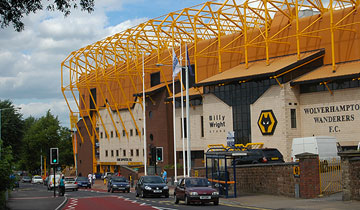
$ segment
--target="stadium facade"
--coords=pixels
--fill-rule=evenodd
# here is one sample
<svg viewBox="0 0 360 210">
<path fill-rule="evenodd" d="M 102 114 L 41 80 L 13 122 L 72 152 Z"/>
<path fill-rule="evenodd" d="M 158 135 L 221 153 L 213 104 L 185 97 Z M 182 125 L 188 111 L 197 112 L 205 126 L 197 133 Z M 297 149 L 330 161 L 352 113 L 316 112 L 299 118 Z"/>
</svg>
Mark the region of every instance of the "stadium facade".
<svg viewBox="0 0 360 210">
<path fill-rule="evenodd" d="M 326 4 L 321 1 L 229 1 L 212 1 L 156 18 L 73 52 L 62 62 L 62 90 L 72 116 L 80 116 L 80 121 L 71 123 L 77 134 L 77 144 L 91 144 L 93 149 L 86 154 L 87 164 L 92 166 L 94 172 L 113 170 L 119 165 L 142 163 L 143 135 L 133 135 L 142 133 L 143 126 L 142 109 L 142 71 L 144 66 L 145 74 L 146 104 L 147 146 L 163 147 L 165 160 L 158 165 L 163 167 L 174 163 L 172 101 L 172 95 L 176 94 L 176 126 L 177 151 L 181 159 L 182 143 L 179 93 L 183 84 L 176 77 L 176 91 L 172 94 L 171 78 L 172 50 L 179 56 L 185 58 L 185 43 L 189 49 L 191 73 L 190 118 L 192 157 L 193 165 L 200 165 L 208 144 L 226 144 L 227 132 L 234 131 L 236 143 L 263 142 L 265 147 L 276 147 L 282 152 L 286 160 L 290 160 L 292 138 L 323 135 L 336 137 L 342 147 L 355 146 L 359 142 L 360 104 L 359 77 L 360 79 L 359 6 L 356 1 L 330 1 Z M 105 158 L 106 150 L 115 152 L 125 148 L 127 155 L 133 149 L 134 159 L 125 161 L 124 153 Z M 78 160 L 84 154 L 79 151 Z M 140 157 L 135 156 L 138 149 Z"/>
</svg>

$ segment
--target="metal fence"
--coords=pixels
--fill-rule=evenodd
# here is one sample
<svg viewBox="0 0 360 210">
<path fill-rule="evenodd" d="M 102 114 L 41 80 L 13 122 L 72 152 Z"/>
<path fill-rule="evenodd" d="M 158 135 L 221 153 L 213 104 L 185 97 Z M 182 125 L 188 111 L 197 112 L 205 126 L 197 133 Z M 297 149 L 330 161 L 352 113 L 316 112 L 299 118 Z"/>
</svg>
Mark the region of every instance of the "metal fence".
<svg viewBox="0 0 360 210">
<path fill-rule="evenodd" d="M 334 159 L 332 160 L 320 160 L 319 168 L 320 174 L 320 186 L 321 194 L 331 194 L 339 192 L 343 190 L 343 187 L 341 181 L 342 177 L 341 168 L 341 160 L 339 159 Z"/>
</svg>

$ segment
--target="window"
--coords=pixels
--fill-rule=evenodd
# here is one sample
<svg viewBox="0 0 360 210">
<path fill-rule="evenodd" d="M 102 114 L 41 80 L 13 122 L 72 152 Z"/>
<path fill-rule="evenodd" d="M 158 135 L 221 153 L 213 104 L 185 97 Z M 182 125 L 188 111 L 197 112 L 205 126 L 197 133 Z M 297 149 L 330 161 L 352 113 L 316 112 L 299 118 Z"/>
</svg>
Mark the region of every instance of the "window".
<svg viewBox="0 0 360 210">
<path fill-rule="evenodd" d="M 150 75 L 151 79 L 151 87 L 155 86 L 159 84 L 160 84 L 160 72 L 155 72 L 157 73 L 153 73 Z"/>
<path fill-rule="evenodd" d="M 139 156 L 139 149 L 136 149 L 136 156 Z"/>
<path fill-rule="evenodd" d="M 142 134 L 144 137 L 144 128 L 142 128 Z"/>
<path fill-rule="evenodd" d="M 122 130 L 123 138 L 126 134 L 125 130 Z"/>
<path fill-rule="evenodd" d="M 204 127 L 203 116 L 201 116 L 201 137 L 204 137 Z"/>
<path fill-rule="evenodd" d="M 115 132 L 116 137 L 118 137 L 118 132 Z"/>
<path fill-rule="evenodd" d="M 130 129 L 130 136 L 133 136 L 133 129 Z"/>
<path fill-rule="evenodd" d="M 291 128 L 296 128 L 296 109 L 290 109 L 291 113 Z"/>
<path fill-rule="evenodd" d="M 116 155 L 118 158 L 119 154 L 119 150 L 116 150 Z"/>
<path fill-rule="evenodd" d="M 103 132 L 100 132 L 100 137 L 102 140 L 103 136 Z"/>
<path fill-rule="evenodd" d="M 186 118 L 184 118 L 184 138 L 187 138 L 187 129 L 186 122 Z M 181 128 L 182 130 L 182 120 L 180 117 L 180 122 Z M 181 137 L 183 137 L 182 134 L 183 133 L 181 129 Z"/>
<path fill-rule="evenodd" d="M 115 156 L 114 155 L 114 151 L 112 149 L 111 151 L 111 157 Z"/>
<path fill-rule="evenodd" d="M 139 134 L 137 129 L 135 129 L 136 136 L 140 135 Z"/>
<path fill-rule="evenodd" d="M 105 150 L 105 157 L 108 157 L 108 150 Z"/>
<path fill-rule="evenodd" d="M 113 131 L 111 131 L 111 138 L 113 138 Z"/>
<path fill-rule="evenodd" d="M 126 157 L 126 150 L 123 150 L 123 156 Z"/>
<path fill-rule="evenodd" d="M 133 149 L 130 150 L 130 155 L 133 156 Z"/>
</svg>

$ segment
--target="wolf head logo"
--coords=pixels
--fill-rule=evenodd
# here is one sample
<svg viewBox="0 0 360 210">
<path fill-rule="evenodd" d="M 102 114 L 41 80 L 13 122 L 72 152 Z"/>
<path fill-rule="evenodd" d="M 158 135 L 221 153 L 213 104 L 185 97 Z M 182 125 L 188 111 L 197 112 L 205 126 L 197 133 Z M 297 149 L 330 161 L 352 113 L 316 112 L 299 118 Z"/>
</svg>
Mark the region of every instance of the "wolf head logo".
<svg viewBox="0 0 360 210">
<path fill-rule="evenodd" d="M 263 110 L 259 116 L 258 125 L 262 134 L 265 135 L 273 135 L 277 122 L 276 118 L 272 110 Z"/>
</svg>

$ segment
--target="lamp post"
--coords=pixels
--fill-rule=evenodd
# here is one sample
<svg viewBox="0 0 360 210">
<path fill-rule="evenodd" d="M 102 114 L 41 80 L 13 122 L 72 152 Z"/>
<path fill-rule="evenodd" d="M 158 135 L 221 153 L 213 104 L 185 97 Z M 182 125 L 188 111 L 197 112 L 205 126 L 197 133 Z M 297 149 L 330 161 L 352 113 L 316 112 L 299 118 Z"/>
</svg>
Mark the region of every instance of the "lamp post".
<svg viewBox="0 0 360 210">
<path fill-rule="evenodd" d="M 4 108 L 0 109 L 0 138 L 1 142 L 0 143 L 0 161 L 1 159 L 1 149 L 2 139 L 1 134 L 2 122 L 1 124 L 2 120 L 1 116 L 2 117 L 1 115 L 3 110 L 13 109 L 16 110 L 20 110 L 21 108 L 22 107 L 18 107 L 14 108 Z"/>
</svg>

